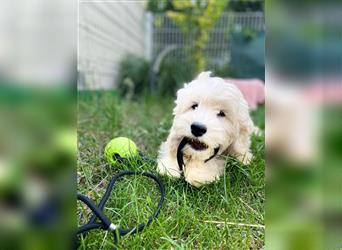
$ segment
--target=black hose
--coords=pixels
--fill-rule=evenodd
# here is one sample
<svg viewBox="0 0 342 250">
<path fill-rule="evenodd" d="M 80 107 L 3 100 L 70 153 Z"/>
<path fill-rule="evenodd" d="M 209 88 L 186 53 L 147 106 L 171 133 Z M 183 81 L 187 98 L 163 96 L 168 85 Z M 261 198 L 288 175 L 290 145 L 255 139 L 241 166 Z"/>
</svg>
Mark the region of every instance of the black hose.
<svg viewBox="0 0 342 250">
<path fill-rule="evenodd" d="M 84 203 L 88 207 L 92 210 L 93 214 L 89 222 L 81 226 L 77 230 L 77 236 L 84 235 L 91 230 L 95 229 L 112 230 L 114 239 L 114 244 L 117 245 L 118 241 L 118 236 L 124 236 L 128 234 L 134 234 L 141 231 L 153 221 L 158 215 L 163 204 L 165 197 L 165 187 L 163 183 L 160 178 L 153 174 L 148 172 L 123 171 L 113 176 L 107 188 L 105 193 L 98 206 L 90 199 L 82 194 L 77 194 L 77 199 Z M 159 188 L 160 192 L 160 199 L 156 208 L 154 212 L 148 219 L 146 223 L 142 223 L 132 228 L 125 229 L 114 225 L 110 220 L 103 212 L 106 203 L 109 198 L 114 187 L 116 181 L 120 178 L 124 176 L 131 176 L 134 175 L 139 175 L 147 177 L 153 179 L 157 184 Z M 96 222 L 97 219 L 99 219 L 100 223 Z"/>
</svg>

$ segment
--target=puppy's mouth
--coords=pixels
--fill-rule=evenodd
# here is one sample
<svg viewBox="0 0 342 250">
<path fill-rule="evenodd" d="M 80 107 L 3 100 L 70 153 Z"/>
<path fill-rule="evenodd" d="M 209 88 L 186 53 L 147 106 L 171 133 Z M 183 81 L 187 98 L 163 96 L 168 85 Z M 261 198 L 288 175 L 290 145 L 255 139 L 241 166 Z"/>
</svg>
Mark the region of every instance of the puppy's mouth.
<svg viewBox="0 0 342 250">
<path fill-rule="evenodd" d="M 188 142 L 188 143 L 194 150 L 198 150 L 199 151 L 204 150 L 208 148 L 208 145 L 202 142 L 197 139 L 189 138 L 187 138 Z"/>
</svg>

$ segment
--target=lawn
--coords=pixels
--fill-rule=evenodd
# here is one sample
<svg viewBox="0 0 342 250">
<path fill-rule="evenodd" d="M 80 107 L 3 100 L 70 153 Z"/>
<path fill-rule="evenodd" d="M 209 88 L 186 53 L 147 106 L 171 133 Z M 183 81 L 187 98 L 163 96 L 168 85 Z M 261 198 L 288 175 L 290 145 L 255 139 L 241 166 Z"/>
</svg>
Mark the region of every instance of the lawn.
<svg viewBox="0 0 342 250">
<path fill-rule="evenodd" d="M 122 237 L 119 242 L 119 249 L 257 249 L 261 249 L 264 245 L 264 211 L 265 207 L 264 152 L 264 137 L 253 136 L 252 151 L 255 156 L 250 166 L 245 166 L 231 158 L 227 159 L 226 173 L 219 182 L 199 188 L 190 187 L 184 180 L 174 180 L 166 177 L 162 178 L 166 187 L 166 198 L 158 219 L 142 232 L 135 235 Z M 156 164 L 154 159 L 157 155 L 159 145 L 167 136 L 172 120 L 173 98 L 143 97 L 135 101 L 122 100 L 113 92 L 103 92 L 80 92 L 78 96 L 78 167 L 77 171 L 78 191 L 88 196 L 98 203 L 102 196 L 108 183 L 113 175 L 122 169 L 139 170 L 145 170 L 155 173 Z M 126 227 L 145 221 L 154 209 L 159 197 L 158 189 L 150 180 L 139 177 L 127 177 L 118 183 L 106 207 L 105 212 L 113 223 Z M 146 162 L 131 161 L 129 164 L 113 166 L 108 165 L 103 156 L 103 148 L 112 137 L 125 136 L 135 141 L 141 151 L 153 159 Z M 112 235 L 104 231 L 96 230 L 87 235 L 81 242 L 80 249 L 108 249 L 113 246 Z M 264 108 L 262 107 L 252 113 L 254 121 L 260 128 L 264 129 Z M 90 212 L 78 202 L 78 216 L 80 223 L 86 222 Z"/>
</svg>

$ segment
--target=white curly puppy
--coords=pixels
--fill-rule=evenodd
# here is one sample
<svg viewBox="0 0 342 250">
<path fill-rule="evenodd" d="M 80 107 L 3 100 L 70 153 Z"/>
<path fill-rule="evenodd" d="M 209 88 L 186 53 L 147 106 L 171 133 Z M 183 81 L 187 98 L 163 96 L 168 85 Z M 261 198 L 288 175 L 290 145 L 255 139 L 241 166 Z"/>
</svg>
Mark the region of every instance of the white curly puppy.
<svg viewBox="0 0 342 250">
<path fill-rule="evenodd" d="M 197 187 L 215 181 L 224 173 L 225 161 L 222 156 L 227 155 L 231 155 L 237 157 L 237 159 L 246 164 L 251 160 L 252 156 L 250 152 L 250 137 L 254 130 L 254 126 L 249 114 L 248 105 L 239 89 L 233 85 L 226 82 L 222 79 L 217 77 L 210 77 L 211 72 L 203 72 L 195 79 L 177 92 L 176 106 L 173 111 L 174 115 L 173 123 L 167 140 L 161 144 L 158 160 L 158 169 L 159 173 L 175 177 L 180 177 L 183 169 L 185 180 L 189 183 Z M 178 147 L 182 141 L 185 142 L 185 146 L 181 149 L 183 162 L 182 168 L 177 160 Z"/>
</svg>

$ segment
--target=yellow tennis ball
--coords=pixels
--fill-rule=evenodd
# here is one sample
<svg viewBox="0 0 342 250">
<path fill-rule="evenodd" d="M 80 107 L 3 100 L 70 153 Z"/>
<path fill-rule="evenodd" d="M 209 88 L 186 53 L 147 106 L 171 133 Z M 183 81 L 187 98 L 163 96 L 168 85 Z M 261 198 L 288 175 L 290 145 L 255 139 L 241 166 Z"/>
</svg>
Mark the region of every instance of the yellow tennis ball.
<svg viewBox="0 0 342 250">
<path fill-rule="evenodd" d="M 129 138 L 123 137 L 119 137 L 112 139 L 106 146 L 104 150 L 104 155 L 108 162 L 112 164 L 116 164 L 119 159 L 122 158 L 132 158 L 138 156 L 139 152 L 137 147 L 135 143 L 131 140 Z"/>
</svg>

